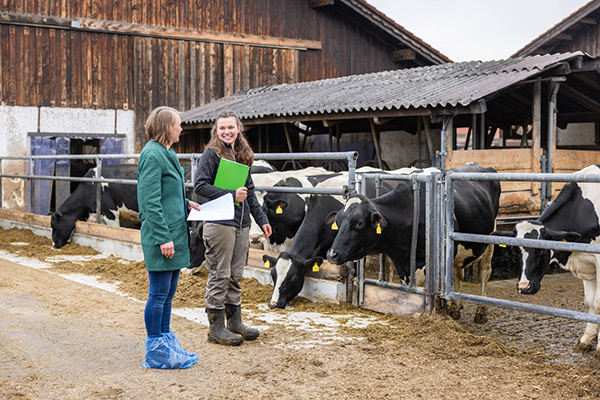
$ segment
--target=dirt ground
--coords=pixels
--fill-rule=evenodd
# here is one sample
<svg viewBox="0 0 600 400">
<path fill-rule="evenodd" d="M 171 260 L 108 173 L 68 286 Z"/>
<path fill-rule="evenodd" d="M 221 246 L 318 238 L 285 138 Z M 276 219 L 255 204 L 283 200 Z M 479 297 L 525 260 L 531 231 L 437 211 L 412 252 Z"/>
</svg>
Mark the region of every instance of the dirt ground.
<svg viewBox="0 0 600 400">
<path fill-rule="evenodd" d="M 395 317 L 362 310 L 346 305 L 315 304 L 301 298 L 294 300 L 286 310 L 268 310 L 265 305 L 272 289 L 245 278 L 243 284 L 244 319 L 261 330 L 260 339 L 235 348 L 206 343 L 207 326 L 201 321 L 206 274 L 182 275 L 174 306 L 197 319 L 173 316 L 172 326 L 185 348 L 199 353 L 200 361 L 188 370 L 150 370 L 142 368 L 145 336 L 143 310 L 147 292 L 147 279 L 143 264 L 99 255 L 92 249 L 70 244 L 58 251 L 51 248 L 51 241 L 24 230 L 0 230 L 0 399 L 133 399 L 157 398 L 172 399 L 457 399 L 600 399 L 600 361 L 587 354 L 575 353 L 572 349 L 583 329 L 583 323 L 494 308 L 489 309 L 490 322 L 482 326 L 472 323 L 474 306 L 467 305 L 459 322 L 440 316 Z M 581 310 L 582 296 L 581 283 L 563 274 L 545 277 L 540 295 L 526 297 L 528 301 Z M 514 281 L 496 281 L 490 285 L 491 296 L 516 299 Z"/>
</svg>

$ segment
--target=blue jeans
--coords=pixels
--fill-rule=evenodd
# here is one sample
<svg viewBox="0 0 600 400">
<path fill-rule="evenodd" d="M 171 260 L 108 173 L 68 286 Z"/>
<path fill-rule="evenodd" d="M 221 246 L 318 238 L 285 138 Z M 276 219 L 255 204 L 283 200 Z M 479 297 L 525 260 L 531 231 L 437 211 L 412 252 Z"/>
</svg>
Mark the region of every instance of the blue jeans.
<svg viewBox="0 0 600 400">
<path fill-rule="evenodd" d="M 149 294 L 145 309 L 144 316 L 147 336 L 153 338 L 160 337 L 162 333 L 168 333 L 170 330 L 170 321 L 172 305 L 172 301 L 177 287 L 180 270 L 164 271 L 156 272 L 148 271 L 149 279 Z"/>
</svg>

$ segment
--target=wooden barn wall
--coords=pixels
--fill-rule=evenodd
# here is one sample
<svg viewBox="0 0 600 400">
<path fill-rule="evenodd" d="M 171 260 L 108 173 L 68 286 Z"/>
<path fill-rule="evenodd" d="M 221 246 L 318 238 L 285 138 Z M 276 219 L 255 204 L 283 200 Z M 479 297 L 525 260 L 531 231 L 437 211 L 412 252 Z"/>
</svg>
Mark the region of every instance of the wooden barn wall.
<svg viewBox="0 0 600 400">
<path fill-rule="evenodd" d="M 24 25 L 0 24 L 0 104 L 20 106 L 44 106 L 110 109 L 133 109 L 136 113 L 136 151 L 140 151 L 145 141 L 143 124 L 150 110 L 158 105 L 168 105 L 183 111 L 239 91 L 261 86 L 326 78 L 397 68 L 392 59 L 392 49 L 346 17 L 334 15 L 331 10 L 310 8 L 310 0 L 166 0 L 119 2 L 108 0 L 0 0 L 0 11 L 37 16 L 49 16 L 68 19 L 84 18 L 157 27 L 169 27 L 212 32 L 236 33 L 269 37 L 321 41 L 321 50 L 286 48 L 141 36 Z"/>
</svg>

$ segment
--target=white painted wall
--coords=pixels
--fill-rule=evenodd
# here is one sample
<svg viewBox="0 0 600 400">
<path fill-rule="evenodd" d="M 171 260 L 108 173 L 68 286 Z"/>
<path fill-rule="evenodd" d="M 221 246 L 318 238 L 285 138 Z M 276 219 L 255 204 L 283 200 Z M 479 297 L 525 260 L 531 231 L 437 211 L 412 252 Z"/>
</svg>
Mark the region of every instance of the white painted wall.
<svg viewBox="0 0 600 400">
<path fill-rule="evenodd" d="M 565 130 L 557 129 L 557 146 L 564 145 L 593 145 L 595 140 L 595 130 L 594 123 L 570 123 Z"/>
<path fill-rule="evenodd" d="M 87 134 L 114 133 L 116 124 L 117 133 L 126 135 L 126 153 L 134 154 L 135 112 L 130 110 L 99 110 L 74 108 L 0 106 L 0 156 L 26 156 L 30 154 L 28 132 L 78 133 Z M 25 201 L 26 197 L 24 180 L 17 178 L 12 179 L 2 178 L 2 207 L 22 211 L 26 210 Z M 10 161 L 4 160 L 2 164 L 2 172 L 6 174 L 25 174 L 26 168 L 26 161 Z"/>
</svg>

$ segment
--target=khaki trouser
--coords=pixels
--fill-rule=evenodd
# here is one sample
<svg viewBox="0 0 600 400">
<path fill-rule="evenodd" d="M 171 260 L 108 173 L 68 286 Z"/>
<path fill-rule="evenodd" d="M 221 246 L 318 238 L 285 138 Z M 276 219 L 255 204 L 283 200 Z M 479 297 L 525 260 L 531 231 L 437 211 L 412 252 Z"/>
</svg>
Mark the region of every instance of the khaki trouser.
<svg viewBox="0 0 600 400">
<path fill-rule="evenodd" d="M 209 309 L 224 309 L 225 304 L 241 305 L 241 282 L 244 267 L 247 263 L 249 247 L 249 227 L 242 228 L 206 222 L 203 228 L 204 243 L 206 248 L 206 266 L 209 273 L 206 288 L 205 307 Z"/>
</svg>

